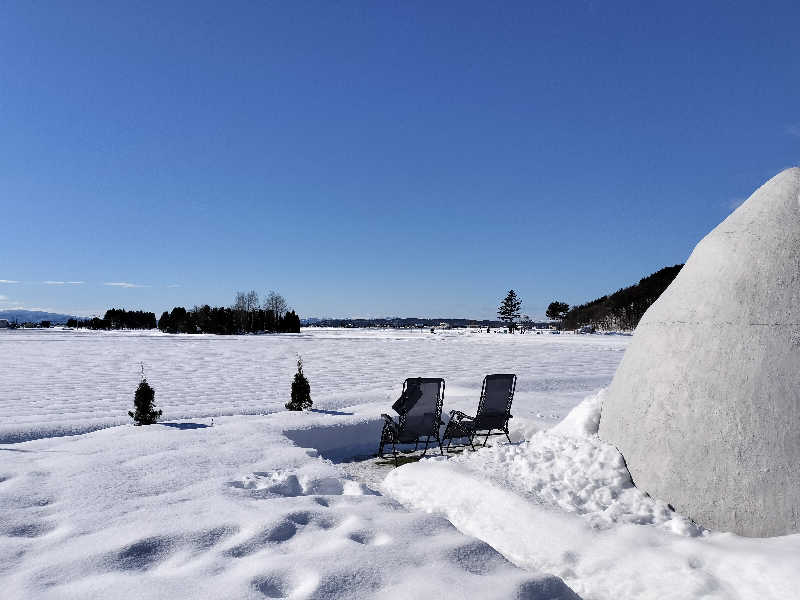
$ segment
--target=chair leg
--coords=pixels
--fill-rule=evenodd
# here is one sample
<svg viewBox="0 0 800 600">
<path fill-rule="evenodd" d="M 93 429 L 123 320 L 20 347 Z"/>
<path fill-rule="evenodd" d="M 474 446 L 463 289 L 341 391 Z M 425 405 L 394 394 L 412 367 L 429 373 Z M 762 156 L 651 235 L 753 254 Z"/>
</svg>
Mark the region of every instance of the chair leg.
<svg viewBox="0 0 800 600">
<path fill-rule="evenodd" d="M 398 465 L 398 458 L 397 454 L 396 445 L 394 441 L 392 443 L 394 460 L 395 466 L 396 468 Z"/>
<path fill-rule="evenodd" d="M 443 457 L 444 456 L 444 452 L 442 446 L 442 442 L 437 436 L 437 441 L 440 449 L 440 453 Z"/>
<path fill-rule="evenodd" d="M 384 458 L 383 452 L 385 448 L 386 444 L 388 440 L 386 428 L 385 427 L 381 434 L 381 437 L 379 445 L 378 454 L 379 458 Z"/>
<path fill-rule="evenodd" d="M 421 457 L 424 457 L 427 451 L 429 445 L 430 437 L 429 435 L 426 439 L 425 446 L 425 447 L 422 453 Z"/>
<path fill-rule="evenodd" d="M 446 439 L 447 443 L 446 447 L 449 453 L 453 439 L 461 437 L 459 434 L 462 432 L 457 428 L 452 426 L 448 422 L 448 425 L 443 436 L 441 440 L 440 445 L 444 443 Z"/>
<path fill-rule="evenodd" d="M 509 444 L 512 444 L 512 441 L 511 441 L 508 429 L 506 429 L 505 432 L 505 434 L 509 442 Z"/>
<path fill-rule="evenodd" d="M 487 433 L 486 437 L 484 441 L 483 446 L 485 447 L 488 441 L 488 439 L 491 434 L 491 430 L 490 429 Z"/>
</svg>

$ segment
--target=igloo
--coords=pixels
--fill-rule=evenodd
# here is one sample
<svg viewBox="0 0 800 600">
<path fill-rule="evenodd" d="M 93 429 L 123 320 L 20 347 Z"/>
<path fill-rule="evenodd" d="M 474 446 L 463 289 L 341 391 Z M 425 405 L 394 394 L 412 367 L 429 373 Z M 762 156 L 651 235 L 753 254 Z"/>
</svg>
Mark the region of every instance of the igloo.
<svg viewBox="0 0 800 600">
<path fill-rule="evenodd" d="M 643 317 L 607 393 L 601 415 L 599 436 L 621 450 L 636 486 L 669 504 L 705 527 L 759 537 L 800 532 L 800 167 L 785 170 L 760 187 L 750 198 L 698 243 L 679 275 Z"/>
</svg>

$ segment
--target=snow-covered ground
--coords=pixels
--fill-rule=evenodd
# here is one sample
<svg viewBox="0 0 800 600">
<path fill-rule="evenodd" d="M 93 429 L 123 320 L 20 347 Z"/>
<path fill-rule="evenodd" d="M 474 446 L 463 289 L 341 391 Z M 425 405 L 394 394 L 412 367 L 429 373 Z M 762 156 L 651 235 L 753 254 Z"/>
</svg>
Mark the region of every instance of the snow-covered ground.
<svg viewBox="0 0 800 600">
<path fill-rule="evenodd" d="M 405 505 L 447 517 L 460 530 L 489 543 L 513 563 L 529 570 L 557 574 L 583 598 L 612 599 L 630 598 L 675 599 L 795 599 L 800 588 L 800 535 L 763 539 L 744 538 L 732 534 L 706 531 L 633 486 L 622 457 L 614 447 L 600 441 L 596 435 L 603 392 L 589 397 L 558 425 L 536 433 L 520 444 L 502 445 L 447 459 L 431 459 L 397 468 L 386 477 L 382 489 Z"/>
<path fill-rule="evenodd" d="M 158 334 L 37 331 L 0 332 L 0 595 L 5 598 L 531 598 L 535 599 L 704 598 L 791 598 L 800 587 L 800 536 L 755 540 L 703 530 L 632 486 L 620 454 L 596 438 L 602 388 L 608 384 L 630 338 L 610 336 L 569 336 L 338 330 L 307 330 L 296 336 L 163 336 Z M 446 379 L 445 408 L 474 412 L 483 374 L 512 371 L 519 375 L 510 443 L 392 468 L 391 462 L 365 458 L 376 450 L 382 412 L 387 412 L 406 376 L 441 376 Z M 142 360 L 164 416 L 162 425 L 132 427 L 127 417 Z M 283 411 L 297 354 L 302 353 L 316 411 L 300 414 Z"/>
</svg>

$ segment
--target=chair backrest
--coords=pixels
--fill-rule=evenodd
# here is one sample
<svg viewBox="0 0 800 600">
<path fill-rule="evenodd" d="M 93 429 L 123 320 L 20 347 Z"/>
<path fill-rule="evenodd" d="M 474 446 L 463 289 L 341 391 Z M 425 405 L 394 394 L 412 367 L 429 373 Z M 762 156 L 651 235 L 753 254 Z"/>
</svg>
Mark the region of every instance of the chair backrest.
<svg viewBox="0 0 800 600">
<path fill-rule="evenodd" d="M 513 399 L 516 383 L 516 374 L 491 374 L 484 378 L 481 395 L 477 412 L 476 417 L 491 415 L 509 415 Z"/>
<path fill-rule="evenodd" d="M 440 423 L 445 384 L 444 379 L 440 378 L 408 378 L 404 383 L 403 394 L 412 397 L 418 397 L 417 401 L 404 414 L 400 414 L 400 431 L 406 434 L 416 434 L 420 436 L 437 435 Z"/>
</svg>

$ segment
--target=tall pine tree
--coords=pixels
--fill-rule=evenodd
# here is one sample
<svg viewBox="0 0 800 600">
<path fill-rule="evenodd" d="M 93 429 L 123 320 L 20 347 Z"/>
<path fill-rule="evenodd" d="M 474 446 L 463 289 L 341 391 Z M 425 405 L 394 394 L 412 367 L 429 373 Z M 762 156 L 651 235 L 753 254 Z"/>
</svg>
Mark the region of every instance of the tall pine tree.
<svg viewBox="0 0 800 600">
<path fill-rule="evenodd" d="M 506 323 L 506 324 L 511 334 L 516 329 L 516 325 L 515 321 L 520 318 L 520 311 L 522 303 L 513 289 L 511 289 L 508 293 L 503 301 L 500 305 L 497 313 L 500 320 Z"/>
</svg>

